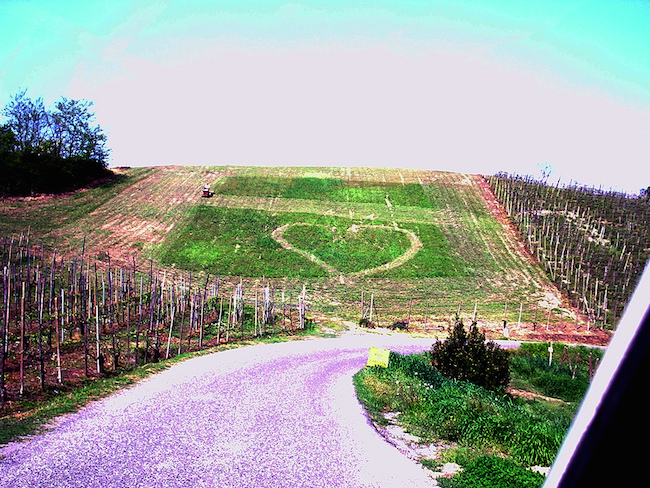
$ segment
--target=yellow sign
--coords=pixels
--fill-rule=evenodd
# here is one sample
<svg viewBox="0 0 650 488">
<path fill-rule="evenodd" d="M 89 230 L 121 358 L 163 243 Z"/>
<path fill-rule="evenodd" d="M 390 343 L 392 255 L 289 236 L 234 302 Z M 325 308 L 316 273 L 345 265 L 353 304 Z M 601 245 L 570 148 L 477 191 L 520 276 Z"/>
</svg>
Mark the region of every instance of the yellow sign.
<svg viewBox="0 0 650 488">
<path fill-rule="evenodd" d="M 390 351 L 382 349 L 375 347 L 370 347 L 368 359 L 367 366 L 381 366 L 386 368 L 388 367 Z"/>
</svg>

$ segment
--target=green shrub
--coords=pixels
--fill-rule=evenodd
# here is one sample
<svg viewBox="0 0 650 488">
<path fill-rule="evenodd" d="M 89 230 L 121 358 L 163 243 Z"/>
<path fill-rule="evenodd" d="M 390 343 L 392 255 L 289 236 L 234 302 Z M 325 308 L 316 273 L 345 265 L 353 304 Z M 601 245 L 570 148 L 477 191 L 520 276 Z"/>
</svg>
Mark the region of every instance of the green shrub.
<svg viewBox="0 0 650 488">
<path fill-rule="evenodd" d="M 468 335 L 461 320 L 457 318 L 453 329 L 449 337 L 444 341 L 437 341 L 433 346 L 429 354 L 430 363 L 446 377 L 471 382 L 484 388 L 494 391 L 504 391 L 510 382 L 509 353 L 493 342 L 485 342 L 485 335 L 479 331 L 476 322 L 472 323 Z"/>
<path fill-rule="evenodd" d="M 544 482 L 545 478 L 542 474 L 531 471 L 509 460 L 493 456 L 483 456 L 468 465 L 460 472 L 451 478 L 439 478 L 437 483 L 444 488 L 540 488 Z"/>
</svg>

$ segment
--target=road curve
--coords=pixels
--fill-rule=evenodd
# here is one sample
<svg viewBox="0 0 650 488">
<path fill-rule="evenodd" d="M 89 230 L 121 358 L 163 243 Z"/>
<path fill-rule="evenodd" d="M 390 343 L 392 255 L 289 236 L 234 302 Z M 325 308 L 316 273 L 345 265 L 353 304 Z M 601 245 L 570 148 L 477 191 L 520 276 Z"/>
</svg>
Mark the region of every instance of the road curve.
<svg viewBox="0 0 650 488">
<path fill-rule="evenodd" d="M 435 486 L 427 471 L 387 443 L 373 428 L 356 398 L 351 379 L 353 374 L 365 365 L 369 346 L 383 347 L 405 353 L 421 351 L 430 347 L 432 339 L 413 339 L 403 336 L 385 336 L 363 333 L 347 333 L 339 338 L 259 345 L 225 351 L 185 361 L 134 386 L 61 419 L 54 429 L 10 450 L 0 462 L 0 487 L 130 487 L 250 487 L 261 488 L 284 487 L 373 488 Z"/>
</svg>

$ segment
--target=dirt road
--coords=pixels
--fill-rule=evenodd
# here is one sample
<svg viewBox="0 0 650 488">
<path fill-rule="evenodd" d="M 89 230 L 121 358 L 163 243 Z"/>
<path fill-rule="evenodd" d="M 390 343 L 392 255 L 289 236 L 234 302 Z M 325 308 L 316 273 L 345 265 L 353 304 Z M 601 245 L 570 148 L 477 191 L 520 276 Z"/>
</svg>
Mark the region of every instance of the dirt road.
<svg viewBox="0 0 650 488">
<path fill-rule="evenodd" d="M 383 347 L 402 352 L 418 352 L 431 346 L 431 340 L 350 332 L 336 338 L 254 346 L 222 352 L 186 361 L 135 386 L 89 406 L 78 413 L 64 417 L 52 431 L 5 451 L 0 463 L 0 486 L 7 487 L 290 487 L 427 487 L 435 485 L 426 470 L 388 444 L 371 426 L 355 396 L 351 377 L 366 363 L 369 346 Z"/>
</svg>

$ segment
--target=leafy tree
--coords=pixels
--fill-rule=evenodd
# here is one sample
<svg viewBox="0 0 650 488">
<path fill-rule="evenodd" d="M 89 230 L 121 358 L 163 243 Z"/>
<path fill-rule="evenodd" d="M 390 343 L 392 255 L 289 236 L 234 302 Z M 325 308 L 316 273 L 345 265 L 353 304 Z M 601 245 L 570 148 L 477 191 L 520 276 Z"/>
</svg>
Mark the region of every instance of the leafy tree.
<svg viewBox="0 0 650 488">
<path fill-rule="evenodd" d="M 28 194 L 32 192 L 56 192 L 73 189 L 110 173 L 106 168 L 110 151 L 106 146 L 106 137 L 100 126 L 93 124 L 95 115 L 89 110 L 93 102 L 61 98 L 50 112 L 46 109 L 42 99 L 31 100 L 24 90 L 14 96 L 1 112 L 7 123 L 0 127 L 0 169 L 3 175 L 3 183 L 0 187 L 0 192 L 12 194 Z"/>
<path fill-rule="evenodd" d="M 502 349 L 494 342 L 485 342 L 485 335 L 479 331 L 476 322 L 472 323 L 468 334 L 461 319 L 457 317 L 451 334 L 445 341 L 436 341 L 429 353 L 429 359 L 432 365 L 442 374 L 447 377 L 471 382 L 477 385 L 493 391 L 504 391 L 510 380 L 509 364 L 510 360 L 508 352 Z"/>
<path fill-rule="evenodd" d="M 70 100 L 64 97 L 56 103 L 55 109 L 50 116 L 51 120 L 52 140 L 52 148 L 57 155 L 64 158 L 77 157 L 104 162 L 109 154 L 104 145 L 106 138 L 99 126 L 90 126 L 95 115 L 88 111 L 93 102 L 82 100 Z"/>
<path fill-rule="evenodd" d="M 642 189 L 640 191 L 639 196 L 642 200 L 649 201 L 650 201 L 650 187 L 646 187 L 648 188 Z"/>
<path fill-rule="evenodd" d="M 9 126 L 0 126 L 0 175 L 4 175 L 0 180 L 0 193 L 9 193 L 9 179 L 5 176 L 7 175 L 15 173 L 19 160 L 18 155 L 15 151 L 16 143 L 16 138 L 13 132 Z"/>
<path fill-rule="evenodd" d="M 10 127 L 5 125 L 6 126 L 0 126 L 0 155 L 4 156 L 14 151 L 16 144 L 16 138 L 13 132 Z"/>
<path fill-rule="evenodd" d="M 12 131 L 15 137 L 16 150 L 21 151 L 25 151 L 30 150 L 36 152 L 42 149 L 48 136 L 49 128 L 49 115 L 44 105 L 42 98 L 38 98 L 33 100 L 26 96 L 26 90 L 24 90 L 13 96 L 3 110 L 2 114 L 7 120 L 7 125 Z"/>
</svg>

